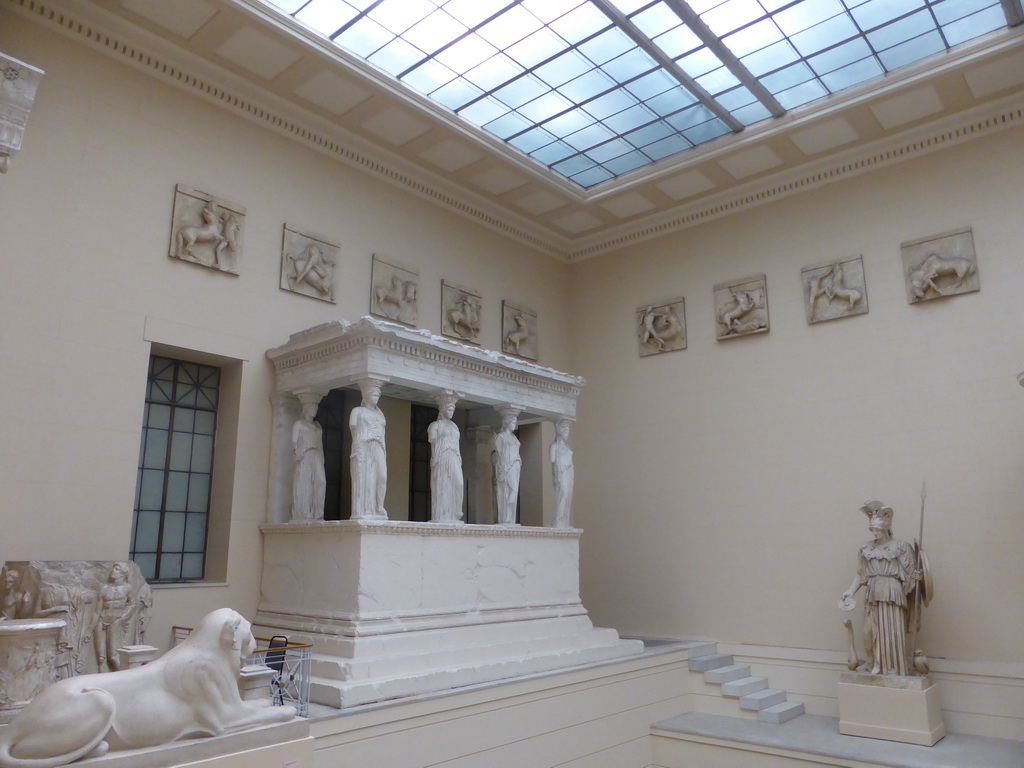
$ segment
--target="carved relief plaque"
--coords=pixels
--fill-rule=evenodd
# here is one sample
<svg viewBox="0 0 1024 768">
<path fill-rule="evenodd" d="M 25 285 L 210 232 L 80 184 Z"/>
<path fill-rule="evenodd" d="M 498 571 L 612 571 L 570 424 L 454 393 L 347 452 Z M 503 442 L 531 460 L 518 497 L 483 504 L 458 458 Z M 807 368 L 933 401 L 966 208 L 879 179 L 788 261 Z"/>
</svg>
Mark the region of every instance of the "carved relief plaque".
<svg viewBox="0 0 1024 768">
<path fill-rule="evenodd" d="M 502 306 L 502 351 L 507 354 L 514 355 L 534 361 L 538 359 L 537 322 L 537 314 L 532 310 L 503 301 Z"/>
<path fill-rule="evenodd" d="M 419 274 L 416 270 L 387 261 L 374 254 L 373 258 L 371 282 L 370 313 L 376 316 L 414 326 L 418 323 L 418 294 Z"/>
<path fill-rule="evenodd" d="M 767 333 L 769 329 L 769 317 L 766 284 L 766 277 L 762 274 L 714 286 L 714 303 L 716 324 L 716 339 L 721 340 L 761 333 Z"/>
<path fill-rule="evenodd" d="M 0 174 L 7 171 L 9 161 L 20 149 L 29 114 L 34 101 L 37 89 L 43 75 L 43 71 L 26 63 L 0 53 Z"/>
<path fill-rule="evenodd" d="M 908 303 L 912 304 L 937 298 L 980 290 L 976 256 L 971 227 L 961 229 L 902 243 L 901 252 L 908 299 Z"/>
<path fill-rule="evenodd" d="M 119 661 L 116 652 L 118 646 L 142 644 L 151 617 L 152 599 L 150 587 L 133 561 L 6 561 L 0 580 L 0 604 L 6 619 L 46 618 L 62 620 L 66 623 L 59 636 L 57 672 L 61 678 L 82 674 L 116 670 Z"/>
<path fill-rule="evenodd" d="M 175 193 L 169 255 L 174 258 L 238 276 L 242 247 L 245 217 L 245 208 L 182 185 L 177 185 Z"/>
<path fill-rule="evenodd" d="M 325 301 L 335 304 L 334 287 L 334 274 L 340 251 L 340 245 L 319 236 L 307 233 L 289 224 L 284 224 L 280 284 L 282 289 Z"/>
<path fill-rule="evenodd" d="M 671 351 L 686 349 L 687 343 L 684 299 L 681 297 L 659 305 L 649 305 L 636 309 L 636 323 L 639 345 L 639 353 L 641 357 L 655 355 Z"/>
<path fill-rule="evenodd" d="M 441 324 L 442 334 L 468 343 L 478 344 L 481 327 L 481 315 L 482 299 L 479 293 L 446 281 L 442 281 L 441 296 L 442 313 Z"/>
<path fill-rule="evenodd" d="M 809 324 L 832 320 L 868 312 L 868 304 L 863 260 L 860 255 L 843 260 L 806 268 L 801 271 L 802 290 L 804 295 L 807 320 Z"/>
</svg>

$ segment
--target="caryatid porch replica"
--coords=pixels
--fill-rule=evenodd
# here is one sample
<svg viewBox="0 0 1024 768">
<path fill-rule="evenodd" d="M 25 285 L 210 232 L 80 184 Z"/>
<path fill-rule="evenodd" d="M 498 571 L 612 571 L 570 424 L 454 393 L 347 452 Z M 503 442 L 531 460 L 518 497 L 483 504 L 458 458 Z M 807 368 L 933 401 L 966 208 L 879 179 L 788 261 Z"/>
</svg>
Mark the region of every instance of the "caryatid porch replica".
<svg viewBox="0 0 1024 768">
<path fill-rule="evenodd" d="M 633 655 L 643 650 L 641 641 L 620 639 L 615 629 L 594 628 L 579 596 L 579 529 L 570 527 L 564 510 L 553 527 L 464 523 L 460 511 L 435 509 L 430 522 L 391 521 L 383 509 L 381 484 L 386 476 L 383 414 L 376 406 L 378 394 L 442 406 L 441 421 L 450 420 L 455 400 L 472 414 L 474 423 L 499 424 L 513 413 L 522 424 L 573 419 L 584 379 L 385 321 L 365 317 L 356 323 L 332 322 L 292 335 L 288 343 L 266 353 L 276 368 L 268 521 L 262 528 L 264 547 L 261 602 L 254 624 L 257 635 L 283 634 L 314 645 L 311 700 L 330 706 L 346 707 Z M 347 520 L 308 520 L 292 514 L 292 425 L 301 415 L 301 404 L 335 389 L 359 387 L 363 398 L 351 417 L 353 490 L 352 517 Z M 469 456 L 467 477 L 490 462 Z M 436 440 L 447 424 L 431 430 Z"/>
<path fill-rule="evenodd" d="M 854 595 L 863 587 L 865 607 L 863 637 L 865 660 L 858 659 L 851 620 L 845 620 L 849 638 L 849 672 L 842 673 L 838 689 L 839 733 L 930 746 L 945 736 L 938 689 L 928 676 L 927 660 L 915 646 L 922 610 L 930 602 L 934 591 L 927 559 L 919 540 L 912 543 L 892 537 L 893 510 L 879 501 L 869 501 L 860 509 L 868 518 L 872 540 L 863 544 L 859 550 L 857 573 L 838 605 L 842 611 L 852 611 L 855 607 Z M 923 493 L 922 489 L 922 529 L 923 525 Z"/>
</svg>

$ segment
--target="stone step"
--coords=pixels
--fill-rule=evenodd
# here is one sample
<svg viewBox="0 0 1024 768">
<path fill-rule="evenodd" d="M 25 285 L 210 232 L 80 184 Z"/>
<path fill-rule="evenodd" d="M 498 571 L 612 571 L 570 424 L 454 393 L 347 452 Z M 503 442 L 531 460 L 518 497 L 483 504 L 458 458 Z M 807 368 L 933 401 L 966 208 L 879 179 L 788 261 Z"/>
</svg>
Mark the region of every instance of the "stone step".
<svg viewBox="0 0 1024 768">
<path fill-rule="evenodd" d="M 689 658 L 688 669 L 694 672 L 705 672 L 709 670 L 733 664 L 733 656 L 728 654 L 716 654 L 718 653 Z"/>
<path fill-rule="evenodd" d="M 694 641 L 687 646 L 688 658 L 693 658 L 701 656 L 710 655 L 717 653 L 717 643 L 705 641 Z"/>
<path fill-rule="evenodd" d="M 771 688 L 767 688 L 741 697 L 739 702 L 742 709 L 753 710 L 763 710 L 776 705 L 786 702 L 787 698 L 787 691 Z"/>
<path fill-rule="evenodd" d="M 750 676 L 750 666 L 743 664 L 732 664 L 709 670 L 704 672 L 704 680 L 709 683 L 722 684 Z"/>
<path fill-rule="evenodd" d="M 764 677 L 751 676 L 742 678 L 722 684 L 722 695 L 734 698 L 738 698 L 768 688 L 768 680 Z"/>
<path fill-rule="evenodd" d="M 795 702 L 787 701 L 758 711 L 758 720 L 764 722 L 776 724 L 781 724 L 800 716 L 804 714 L 804 704 L 801 702 Z"/>
</svg>

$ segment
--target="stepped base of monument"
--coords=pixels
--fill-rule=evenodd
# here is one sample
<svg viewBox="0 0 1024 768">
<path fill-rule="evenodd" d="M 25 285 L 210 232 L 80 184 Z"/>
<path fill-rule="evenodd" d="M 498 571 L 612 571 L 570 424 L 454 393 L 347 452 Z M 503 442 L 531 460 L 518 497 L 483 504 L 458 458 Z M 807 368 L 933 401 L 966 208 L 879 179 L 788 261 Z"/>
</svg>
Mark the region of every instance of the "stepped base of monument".
<svg viewBox="0 0 1024 768">
<path fill-rule="evenodd" d="M 252 627 L 257 636 L 287 635 L 291 641 L 312 644 L 311 701 L 335 707 L 348 707 L 642 654 L 641 641 L 620 639 L 615 629 L 594 628 L 579 597 L 579 529 L 415 523 L 383 521 L 319 521 L 314 523 L 263 525 L 264 559 L 261 602 Z"/>
</svg>

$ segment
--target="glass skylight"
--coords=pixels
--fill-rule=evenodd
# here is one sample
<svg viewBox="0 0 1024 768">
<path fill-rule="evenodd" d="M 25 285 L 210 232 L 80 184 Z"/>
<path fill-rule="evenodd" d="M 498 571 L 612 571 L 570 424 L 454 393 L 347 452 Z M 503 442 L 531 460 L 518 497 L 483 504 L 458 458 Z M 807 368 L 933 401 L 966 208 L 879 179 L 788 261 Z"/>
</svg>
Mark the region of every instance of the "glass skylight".
<svg viewBox="0 0 1024 768">
<path fill-rule="evenodd" d="M 584 188 L 592 186 L 917 61 L 1008 25 L 1009 7 L 995 0 L 579 0 L 262 0 Z"/>
</svg>

